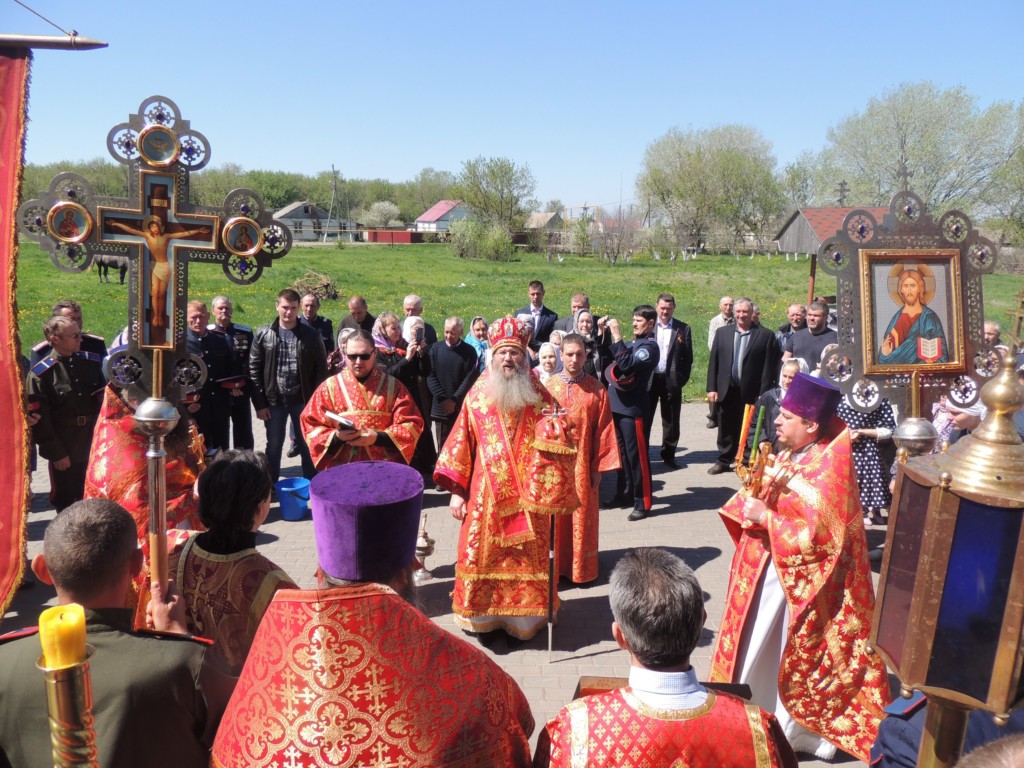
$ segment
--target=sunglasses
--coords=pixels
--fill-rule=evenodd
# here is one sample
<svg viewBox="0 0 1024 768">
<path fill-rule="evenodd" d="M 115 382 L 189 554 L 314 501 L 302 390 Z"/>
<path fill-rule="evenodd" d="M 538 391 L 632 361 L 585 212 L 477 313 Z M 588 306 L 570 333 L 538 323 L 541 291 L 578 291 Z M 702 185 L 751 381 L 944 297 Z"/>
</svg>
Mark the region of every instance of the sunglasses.
<svg viewBox="0 0 1024 768">
<path fill-rule="evenodd" d="M 371 358 L 374 353 L 373 352 L 369 353 L 349 353 L 345 355 L 350 361 L 354 361 L 358 360 L 367 361 Z"/>
</svg>

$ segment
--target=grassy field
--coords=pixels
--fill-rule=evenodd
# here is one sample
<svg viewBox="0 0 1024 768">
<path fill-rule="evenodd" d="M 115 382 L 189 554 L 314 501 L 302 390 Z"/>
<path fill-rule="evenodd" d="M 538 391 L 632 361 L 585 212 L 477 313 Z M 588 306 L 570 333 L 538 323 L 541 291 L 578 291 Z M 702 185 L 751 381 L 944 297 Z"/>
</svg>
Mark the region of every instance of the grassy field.
<svg viewBox="0 0 1024 768">
<path fill-rule="evenodd" d="M 297 247 L 263 274 L 261 280 L 251 286 L 238 286 L 227 280 L 219 266 L 200 264 L 190 268 L 190 296 L 208 301 L 220 292 L 233 298 L 236 322 L 257 326 L 273 319 L 275 294 L 313 270 L 333 278 L 341 298 L 324 303 L 320 312 L 337 322 L 347 311 L 347 297 L 355 292 L 365 296 L 372 314 L 388 309 L 401 315 L 402 298 L 410 292 L 423 296 L 426 318 L 440 329 L 445 317 L 456 314 L 467 320 L 478 314 L 490 319 L 528 304 L 527 283 L 535 278 L 544 282 L 547 292 L 545 304 L 561 314 L 568 312 L 571 294 L 581 289 L 589 293 L 594 311 L 628 321 L 634 305 L 654 302 L 659 292 L 673 292 L 677 301 L 677 317 L 690 324 L 694 332 L 695 373 L 684 394 L 689 399 L 702 399 L 707 358 L 706 330 L 721 295 L 749 296 L 762 307 L 762 324 L 773 328 L 784 322 L 787 305 L 807 299 L 808 261 L 788 262 L 782 257 L 699 256 L 695 261 L 670 263 L 641 257 L 614 266 L 588 258 L 567 256 L 563 263 L 548 263 L 542 254 L 524 254 L 518 262 L 467 261 L 452 257 L 446 245 L 396 245 Z M 94 270 L 80 275 L 58 271 L 35 243 L 22 241 L 18 271 L 18 305 L 23 351 L 41 337 L 41 327 L 56 300 L 72 297 L 83 305 L 86 329 L 111 339 L 126 323 L 126 288 L 114 282 L 100 283 Z M 1016 307 L 1014 296 L 1024 285 L 1024 277 L 994 274 L 985 278 L 986 317 L 1007 325 L 1005 311 Z M 819 270 L 816 294 L 834 294 L 835 281 Z"/>
</svg>

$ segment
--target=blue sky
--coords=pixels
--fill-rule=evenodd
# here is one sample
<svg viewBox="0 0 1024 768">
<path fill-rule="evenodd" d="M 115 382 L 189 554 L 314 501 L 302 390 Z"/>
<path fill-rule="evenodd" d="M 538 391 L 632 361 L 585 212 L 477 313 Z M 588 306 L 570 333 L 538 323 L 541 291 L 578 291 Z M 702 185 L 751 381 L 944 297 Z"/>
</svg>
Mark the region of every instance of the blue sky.
<svg viewBox="0 0 1024 768">
<path fill-rule="evenodd" d="M 507 156 L 532 168 L 540 201 L 559 197 L 566 205 L 630 203 L 646 146 L 674 126 L 699 129 L 726 123 L 752 124 L 772 142 L 780 167 L 805 151 L 824 147 L 828 128 L 902 82 L 930 80 L 942 87 L 964 85 L 982 107 L 999 100 L 1021 101 L 1024 78 L 1024 46 L 1018 45 L 1024 7 L 1018 0 L 911 2 L 633 2 L 354 2 L 339 0 L 270 3 L 215 0 L 162 3 L 110 0 L 25 0 L 64 28 L 109 42 L 109 49 L 87 52 L 37 51 L 30 94 L 27 161 L 37 163 L 106 156 L 106 133 L 154 93 L 169 97 L 212 145 L 212 163 L 314 174 L 334 164 L 345 177 L 411 179 L 425 166 L 457 172 L 464 160 L 477 156 Z M 0 0 L 0 31 L 47 35 L 57 31 L 10 0 Z"/>
</svg>

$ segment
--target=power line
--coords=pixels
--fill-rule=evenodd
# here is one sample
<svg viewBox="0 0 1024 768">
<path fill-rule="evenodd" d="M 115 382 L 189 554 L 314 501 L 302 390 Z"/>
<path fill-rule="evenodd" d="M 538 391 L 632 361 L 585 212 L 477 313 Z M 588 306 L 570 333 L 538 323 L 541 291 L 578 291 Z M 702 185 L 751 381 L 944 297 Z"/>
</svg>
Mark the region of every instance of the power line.
<svg viewBox="0 0 1024 768">
<path fill-rule="evenodd" d="M 54 22 L 20 0 L 15 0 L 13 1 L 46 22 L 64 34 L 73 37 L 78 35 L 76 30 L 67 31 Z"/>
</svg>

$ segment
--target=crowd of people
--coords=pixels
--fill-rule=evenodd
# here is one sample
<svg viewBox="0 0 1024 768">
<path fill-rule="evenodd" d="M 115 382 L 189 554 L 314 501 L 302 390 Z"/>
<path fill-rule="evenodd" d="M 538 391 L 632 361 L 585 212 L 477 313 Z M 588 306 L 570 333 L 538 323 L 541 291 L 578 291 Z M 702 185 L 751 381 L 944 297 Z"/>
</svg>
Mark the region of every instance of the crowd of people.
<svg viewBox="0 0 1024 768">
<path fill-rule="evenodd" d="M 866 761 L 891 698 L 884 664 L 867 646 L 874 601 L 865 531 L 887 505 L 876 487 L 889 479 L 876 449 L 860 461 L 857 446 L 885 441 L 895 424 L 891 408 L 869 427 L 818 371 L 836 340 L 827 303 L 793 304 L 779 330 L 764 329 L 752 299 L 723 297 L 709 327 L 708 426 L 718 430 L 718 456 L 707 472 L 719 475 L 742 462 L 759 437 L 741 434 L 745 408 L 764 406 L 775 463 L 758 491 L 737 493 L 720 511 L 736 547 L 708 685 L 699 682 L 690 661 L 706 622 L 703 591 L 691 569 L 663 549 L 639 549 L 623 555 L 611 575 L 612 638 L 630 656 L 629 686 L 576 700 L 545 726 L 531 756 L 532 714 L 517 683 L 475 645 L 438 627 L 416 610 L 411 576 L 424 489 L 447 492 L 451 517 L 461 522 L 452 596 L 455 624 L 486 647 L 501 638 L 513 649 L 536 635 L 559 609 L 549 570 L 580 585 L 597 579 L 599 508 L 629 508 L 629 521 L 642 521 L 653 510 L 650 457 L 656 453 L 667 470 L 679 468 L 681 394 L 693 371 L 692 334 L 668 292 L 633 308 L 630 335 L 617 318 L 594 316 L 586 293 L 576 292 L 566 318 L 544 305 L 544 285 L 532 281 L 526 306 L 493 319 L 446 317 L 441 335 L 423 319 L 423 299 L 407 295 L 401 311 L 371 314 L 363 296 L 353 296 L 336 335 L 315 294 L 277 293 L 276 318 L 255 330 L 232 322 L 231 299 L 217 297 L 188 304 L 186 341 L 210 373 L 168 442 L 169 583 L 151 580 L 142 541 L 149 518 L 143 439 L 131 429 L 132 402 L 101 376 L 103 350 L 86 351 L 80 306 L 58 303 L 27 374 L 32 437 L 49 466 L 56 517 L 31 568 L 64 602 L 82 603 L 94 656 L 94 712 L 101 765 L 591 765 L 796 766 L 795 751 L 829 760 L 839 749 Z M 256 549 L 256 533 L 270 510 L 288 437 L 310 487 L 319 571 L 317 589 L 308 591 Z M 27 682 L 39 641 L 30 632 L 0 639 L 0 765 L 50 765 L 45 698 Z M 617 472 L 615 496 L 602 502 L 597 494 L 603 472 Z M 266 427 L 266 454 L 254 452 L 252 412 Z M 747 702 L 714 684 L 745 684 L 753 697 Z M 650 446 L 653 418 L 661 407 L 661 447 Z M 159 735 L 147 723 L 161 710 Z"/>
</svg>

